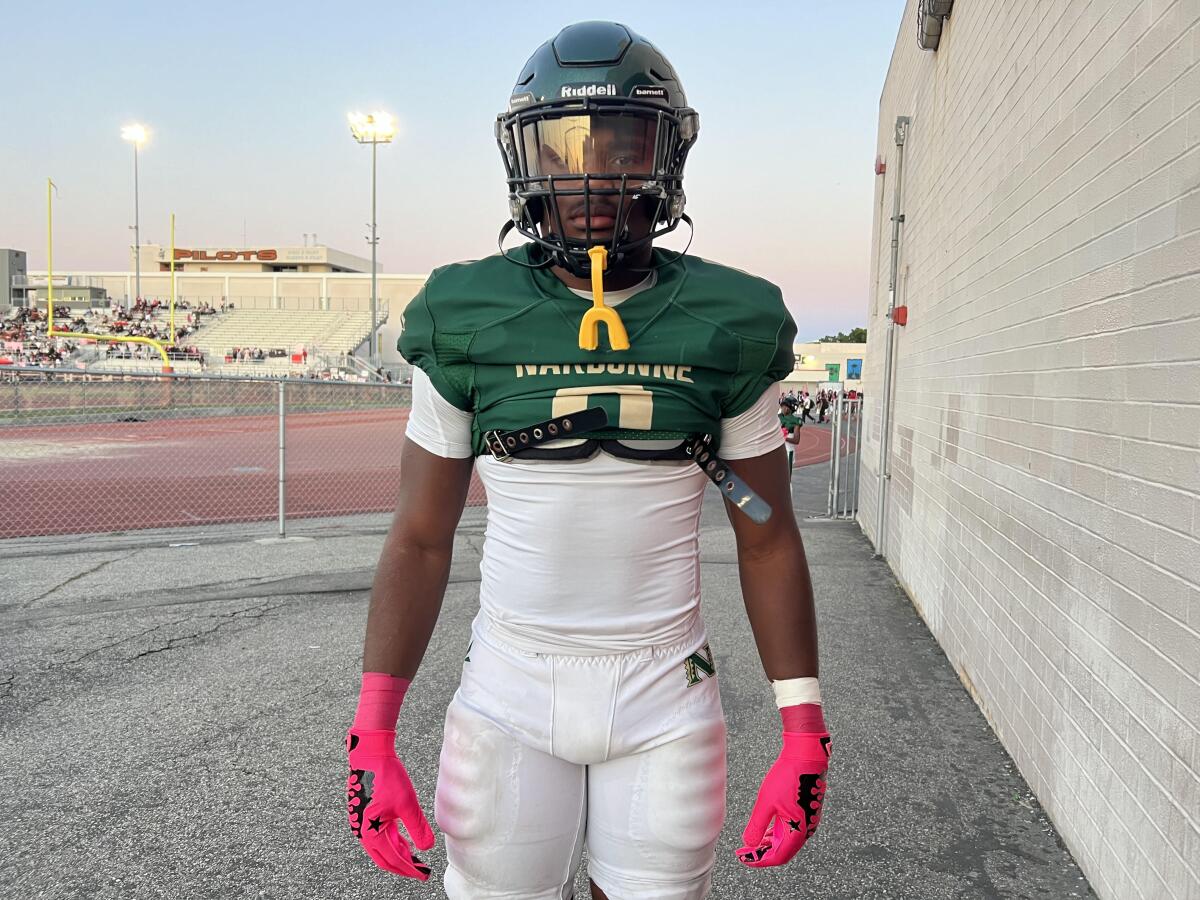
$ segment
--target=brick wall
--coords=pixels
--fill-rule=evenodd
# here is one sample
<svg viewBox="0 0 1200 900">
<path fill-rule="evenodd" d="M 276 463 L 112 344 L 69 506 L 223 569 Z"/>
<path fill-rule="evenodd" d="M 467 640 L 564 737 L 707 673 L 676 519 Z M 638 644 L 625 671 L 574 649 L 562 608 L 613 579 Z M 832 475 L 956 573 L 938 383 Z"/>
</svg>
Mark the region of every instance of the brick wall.
<svg viewBox="0 0 1200 900">
<path fill-rule="evenodd" d="M 935 54 L 916 47 L 915 0 L 909 0 L 880 103 L 878 151 L 889 164 L 877 181 L 865 394 L 867 402 L 860 522 L 878 545 L 880 436 L 897 115 L 912 116 L 905 152 L 897 302 L 910 306 L 908 327 L 898 328 L 884 551 L 893 568 L 1102 898 L 1200 898 L 1200 164 L 1200 0 L 958 0 Z"/>
</svg>

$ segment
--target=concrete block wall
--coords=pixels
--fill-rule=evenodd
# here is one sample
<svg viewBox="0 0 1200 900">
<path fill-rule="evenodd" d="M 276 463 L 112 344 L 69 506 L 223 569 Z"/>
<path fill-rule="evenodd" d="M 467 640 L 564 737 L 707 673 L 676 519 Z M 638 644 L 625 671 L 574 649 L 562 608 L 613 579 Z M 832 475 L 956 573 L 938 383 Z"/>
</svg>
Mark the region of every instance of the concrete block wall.
<svg viewBox="0 0 1200 900">
<path fill-rule="evenodd" d="M 1200 0 L 958 0 L 935 54 L 916 47 L 916 0 L 909 0 L 880 102 L 878 151 L 889 167 L 876 183 L 860 522 L 878 548 L 881 495 L 886 519 L 881 549 L 1102 898 L 1176 900 L 1200 895 Z M 890 479 L 879 479 L 884 355 L 898 114 L 912 116 L 905 152 L 897 301 L 909 306 L 909 325 L 896 329 Z"/>
</svg>

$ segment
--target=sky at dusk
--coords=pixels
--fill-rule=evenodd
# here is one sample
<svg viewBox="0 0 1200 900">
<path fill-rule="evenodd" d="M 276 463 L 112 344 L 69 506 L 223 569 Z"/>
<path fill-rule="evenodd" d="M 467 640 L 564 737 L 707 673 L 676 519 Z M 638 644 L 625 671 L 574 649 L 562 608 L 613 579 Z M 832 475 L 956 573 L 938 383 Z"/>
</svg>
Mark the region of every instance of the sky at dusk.
<svg viewBox="0 0 1200 900">
<path fill-rule="evenodd" d="M 152 132 L 139 157 L 142 241 L 167 243 L 169 214 L 176 213 L 178 246 L 242 246 L 299 246 L 306 232 L 333 248 L 369 257 L 370 150 L 354 143 L 345 120 L 348 110 L 386 108 L 401 120 L 397 141 L 379 149 L 379 254 L 383 272 L 425 273 L 438 264 L 490 254 L 507 213 L 504 175 L 492 128 L 525 61 L 536 47 L 572 21 L 602 17 L 622 22 L 653 41 L 670 58 L 701 121 L 700 137 L 688 160 L 685 183 L 696 232 L 690 252 L 767 277 L 781 286 L 805 340 L 866 323 L 878 101 L 905 0 L 750 2 L 613 2 L 591 7 L 558 3 L 410 2 L 207 4 L 62 3 L 49 1 L 4 5 L 5 51 L 0 60 L 7 112 L 0 124 L 0 246 L 27 250 L 31 271 L 45 269 L 45 178 L 52 177 L 61 191 L 55 207 L 55 270 L 127 270 L 133 218 L 132 148 L 120 138 L 120 126 L 138 120 Z"/>
</svg>

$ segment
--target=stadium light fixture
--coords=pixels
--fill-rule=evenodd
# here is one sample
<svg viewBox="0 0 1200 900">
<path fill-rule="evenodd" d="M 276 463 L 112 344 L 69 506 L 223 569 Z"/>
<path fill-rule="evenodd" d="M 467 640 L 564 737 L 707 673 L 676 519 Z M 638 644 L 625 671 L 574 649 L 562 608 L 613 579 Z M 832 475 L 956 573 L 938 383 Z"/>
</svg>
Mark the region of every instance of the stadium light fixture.
<svg viewBox="0 0 1200 900">
<path fill-rule="evenodd" d="M 397 133 L 397 122 L 395 116 L 382 110 L 369 113 L 352 112 L 347 115 L 353 137 L 361 144 L 370 144 L 372 148 L 371 213 L 371 234 L 368 240 L 371 245 L 371 319 L 369 359 L 372 369 L 378 369 L 379 363 L 377 352 L 377 249 L 378 241 L 376 223 L 376 193 L 377 147 L 379 143 L 390 143 Z"/>
<path fill-rule="evenodd" d="M 130 141 L 137 145 L 144 143 L 147 137 L 147 132 L 144 126 L 137 124 L 124 126 L 121 131 L 121 135 L 124 140 Z"/>
<path fill-rule="evenodd" d="M 136 299 L 141 300 L 140 286 L 140 226 L 138 172 L 138 149 L 147 140 L 147 129 L 142 125 L 137 123 L 122 127 L 121 134 L 123 139 L 132 143 L 134 151 L 135 220 L 135 293 Z"/>
<path fill-rule="evenodd" d="M 348 118 L 352 134 L 359 143 L 390 143 L 397 133 L 397 122 L 396 117 L 389 113 L 382 111 L 376 111 L 371 113 L 352 112 L 348 114 Z"/>
</svg>

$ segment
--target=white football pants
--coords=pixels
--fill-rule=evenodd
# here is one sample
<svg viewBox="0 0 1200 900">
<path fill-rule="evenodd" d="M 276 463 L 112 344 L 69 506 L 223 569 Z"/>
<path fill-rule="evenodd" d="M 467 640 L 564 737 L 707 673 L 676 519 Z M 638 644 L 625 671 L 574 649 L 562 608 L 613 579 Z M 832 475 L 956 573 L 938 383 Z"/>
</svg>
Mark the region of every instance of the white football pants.
<svg viewBox="0 0 1200 900">
<path fill-rule="evenodd" d="M 571 897 L 582 848 L 588 848 L 588 875 L 614 900 L 690 900 L 707 896 L 716 842 L 725 815 L 726 733 L 713 660 L 699 615 L 687 639 L 679 644 L 608 656 L 569 656 L 531 652 L 503 642 L 482 614 L 476 620 L 461 683 L 447 711 L 435 804 L 435 818 L 446 839 L 448 863 L 444 886 L 450 900 L 563 900 Z"/>
</svg>

